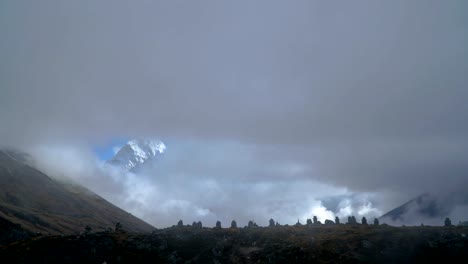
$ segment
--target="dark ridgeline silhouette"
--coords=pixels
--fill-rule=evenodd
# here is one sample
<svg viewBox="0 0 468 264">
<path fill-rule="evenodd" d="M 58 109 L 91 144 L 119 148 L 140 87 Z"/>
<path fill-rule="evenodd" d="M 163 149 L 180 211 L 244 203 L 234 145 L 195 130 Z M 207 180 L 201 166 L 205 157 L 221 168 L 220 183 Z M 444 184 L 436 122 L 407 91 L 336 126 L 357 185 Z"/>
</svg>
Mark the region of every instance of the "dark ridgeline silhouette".
<svg viewBox="0 0 468 264">
<path fill-rule="evenodd" d="M 367 225 L 368 224 L 367 221 L 366 217 L 362 217 L 361 223 L 364 225 Z"/>
<path fill-rule="evenodd" d="M 307 219 L 305 226 L 318 225 L 323 224 L 318 220 L 317 216 L 313 216 L 313 219 Z M 336 216 L 334 221 L 326 219 L 324 223 L 326 225 L 340 225 L 340 220 L 338 216 Z M 354 225 L 358 224 L 356 220 L 355 216 L 348 216 L 348 221 L 346 224 Z M 119 221 L 118 223 L 116 223 L 114 231 L 117 232 L 125 232 L 122 225 Z M 276 227 L 281 226 L 277 221 L 276 223 L 272 217 L 269 221 L 268 227 Z M 191 223 L 193 228 L 202 229 L 202 221 L 195 222 Z M 259 227 L 252 219 L 251 219 L 246 227 L 247 228 Z M 92 229 L 89 225 L 85 226 L 84 234 L 88 234 L 92 232 Z M 447 217 L 444 221 L 444 226 L 452 226 L 451 220 Z M 365 216 L 363 216 L 361 220 L 361 225 L 369 225 Z M 230 228 L 238 228 L 236 220 L 232 220 Z M 379 226 L 380 224 L 378 218 L 374 218 L 373 223 L 374 226 Z M 214 228 L 222 229 L 221 223 L 218 219 Z M 176 227 L 183 227 L 183 220 L 179 220 Z M 299 218 L 294 226 L 303 226 L 299 220 Z M 382 226 L 386 226 L 385 222 Z M 421 227 L 425 225 L 421 223 Z M 286 224 L 285 226 L 290 226 Z M 402 226 L 405 227 L 405 225 Z"/>
<path fill-rule="evenodd" d="M 451 225 L 451 220 L 447 217 L 446 219 L 445 217 L 444 226 L 451 226 L 452 224 Z"/>
<path fill-rule="evenodd" d="M 269 227 L 271 227 L 275 226 L 275 222 L 274 219 L 271 218 L 269 221 Z"/>
<path fill-rule="evenodd" d="M 378 226 L 379 224 L 379 220 L 376 218 L 374 218 L 374 226 Z"/>
<path fill-rule="evenodd" d="M 306 219 L 306 226 L 317 225 L 323 224 L 318 220 L 317 216 L 313 216 L 313 219 Z M 326 225 L 340 225 L 340 220 L 338 216 L 336 216 L 334 221 L 326 219 L 324 223 Z M 348 216 L 348 222 L 345 224 L 358 225 L 355 216 Z M 118 223 L 116 223 L 114 231 L 117 232 L 125 232 L 122 225 L 119 221 Z M 275 222 L 273 218 L 270 218 L 268 227 L 282 226 L 277 222 Z M 202 221 L 195 222 L 191 223 L 193 228 L 202 229 Z M 258 227 L 258 225 L 251 219 L 246 227 L 249 228 Z M 85 226 L 84 234 L 88 234 L 92 232 L 92 229 L 89 225 Z M 444 221 L 444 226 L 452 226 L 451 220 L 447 217 Z M 230 228 L 238 228 L 236 220 L 232 220 Z M 374 218 L 373 223 L 374 226 L 379 226 L 380 224 L 378 218 Z M 369 225 L 365 216 L 361 220 L 362 225 Z M 220 220 L 216 222 L 215 228 L 222 228 Z M 183 227 L 183 220 L 179 220 L 176 227 Z M 302 226 L 299 218 L 294 226 Z M 425 225 L 421 223 L 421 227 Z M 113 229 L 107 228 L 111 231 Z M 383 226 L 387 226 L 384 223 Z M 285 226 L 290 226 L 286 224 Z M 402 226 L 405 227 L 405 225 Z"/>
</svg>

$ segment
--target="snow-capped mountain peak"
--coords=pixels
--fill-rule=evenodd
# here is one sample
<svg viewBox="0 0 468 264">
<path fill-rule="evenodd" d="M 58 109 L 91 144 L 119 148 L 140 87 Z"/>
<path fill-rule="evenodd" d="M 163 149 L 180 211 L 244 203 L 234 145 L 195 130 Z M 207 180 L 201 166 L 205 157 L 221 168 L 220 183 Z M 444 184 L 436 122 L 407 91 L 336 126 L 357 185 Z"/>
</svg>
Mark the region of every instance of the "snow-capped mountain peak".
<svg viewBox="0 0 468 264">
<path fill-rule="evenodd" d="M 158 140 L 140 139 L 135 139 L 127 142 L 127 146 L 128 144 L 134 151 L 138 156 L 145 157 L 149 155 L 150 156 L 155 156 L 159 151 L 159 154 L 161 154 L 165 151 L 166 147 L 164 143 Z"/>
<path fill-rule="evenodd" d="M 127 142 L 114 156 L 108 163 L 115 165 L 120 166 L 128 170 L 130 170 L 141 164 L 142 164 L 149 160 L 152 160 L 163 154 L 166 148 L 165 144 L 162 141 L 153 139 L 134 139 Z"/>
</svg>

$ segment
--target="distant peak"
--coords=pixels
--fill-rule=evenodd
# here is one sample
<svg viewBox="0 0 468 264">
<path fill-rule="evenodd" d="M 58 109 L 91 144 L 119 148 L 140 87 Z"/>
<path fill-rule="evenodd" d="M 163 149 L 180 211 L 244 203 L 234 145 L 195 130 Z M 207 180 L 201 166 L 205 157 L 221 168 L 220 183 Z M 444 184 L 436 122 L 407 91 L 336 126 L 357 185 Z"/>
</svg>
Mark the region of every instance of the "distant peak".
<svg viewBox="0 0 468 264">
<path fill-rule="evenodd" d="M 134 139 L 127 142 L 127 144 L 133 148 L 131 149 L 135 149 L 148 150 L 152 155 L 156 155 L 157 151 L 161 154 L 165 152 L 166 147 L 164 143 L 162 141 L 154 139 Z"/>
<path fill-rule="evenodd" d="M 120 166 L 130 170 L 137 166 L 155 158 L 161 155 L 165 152 L 166 148 L 165 144 L 161 141 L 156 139 L 145 138 L 143 139 L 133 139 L 127 142 L 114 156 L 109 162 L 114 165 Z"/>
</svg>

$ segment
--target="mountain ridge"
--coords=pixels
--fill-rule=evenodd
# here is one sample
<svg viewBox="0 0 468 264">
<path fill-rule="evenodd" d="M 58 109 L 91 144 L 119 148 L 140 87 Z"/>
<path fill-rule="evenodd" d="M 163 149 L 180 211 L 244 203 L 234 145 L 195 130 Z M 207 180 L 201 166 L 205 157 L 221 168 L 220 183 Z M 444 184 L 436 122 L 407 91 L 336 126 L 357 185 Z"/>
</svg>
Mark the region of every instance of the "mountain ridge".
<svg viewBox="0 0 468 264">
<path fill-rule="evenodd" d="M 155 229 L 151 225 L 112 204 L 95 193 L 80 185 L 65 183 L 54 179 L 33 167 L 17 159 L 8 152 L 0 150 L 0 218 L 12 223 L 21 225 L 21 228 L 29 232 L 37 232 L 55 234 L 70 234 L 83 231 L 86 225 L 97 231 L 103 231 L 109 228 L 113 228 L 116 223 L 120 222 L 126 230 L 134 232 L 149 232 Z"/>
<path fill-rule="evenodd" d="M 422 222 L 426 224 L 439 225 L 444 223 L 440 220 L 448 217 L 453 217 L 455 221 L 465 221 L 466 214 L 458 215 L 453 213 L 453 210 L 458 206 L 466 207 L 468 203 L 468 194 L 463 191 L 461 192 L 455 192 L 448 195 L 438 195 L 431 193 L 423 193 L 396 207 L 379 217 L 380 221 L 395 224 L 418 225 Z"/>
</svg>

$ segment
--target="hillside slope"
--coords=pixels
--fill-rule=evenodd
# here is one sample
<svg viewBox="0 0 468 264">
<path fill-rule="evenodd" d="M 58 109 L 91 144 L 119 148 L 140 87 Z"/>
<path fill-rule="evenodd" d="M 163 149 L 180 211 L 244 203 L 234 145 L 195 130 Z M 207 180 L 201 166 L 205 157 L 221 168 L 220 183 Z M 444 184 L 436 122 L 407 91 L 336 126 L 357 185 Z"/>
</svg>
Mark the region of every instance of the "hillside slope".
<svg viewBox="0 0 468 264">
<path fill-rule="evenodd" d="M 81 186 L 62 183 L 51 178 L 18 158 L 7 151 L 0 151 L 0 218 L 15 224 L 19 224 L 25 231 L 55 234 L 70 234 L 83 231 L 87 224 L 98 232 L 110 227 L 114 227 L 117 222 L 121 223 L 126 230 L 134 232 L 151 232 L 154 227 L 115 206 L 96 194 Z"/>
</svg>

